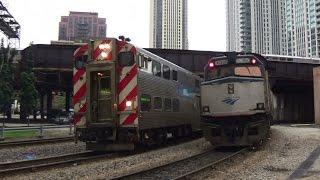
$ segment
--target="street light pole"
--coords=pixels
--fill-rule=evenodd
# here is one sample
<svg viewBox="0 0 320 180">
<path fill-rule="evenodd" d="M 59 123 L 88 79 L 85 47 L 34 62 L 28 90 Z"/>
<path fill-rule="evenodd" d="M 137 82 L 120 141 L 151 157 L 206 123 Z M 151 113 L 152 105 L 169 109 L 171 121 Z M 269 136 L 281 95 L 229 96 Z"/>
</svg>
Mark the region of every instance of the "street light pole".
<svg viewBox="0 0 320 180">
<path fill-rule="evenodd" d="M 1 132 L 0 141 L 4 141 L 5 138 L 4 137 L 5 123 L 5 118 L 3 118 L 2 123 L 2 128 Z M 5 117 L 5 113 L 3 113 L 3 117 Z"/>
</svg>

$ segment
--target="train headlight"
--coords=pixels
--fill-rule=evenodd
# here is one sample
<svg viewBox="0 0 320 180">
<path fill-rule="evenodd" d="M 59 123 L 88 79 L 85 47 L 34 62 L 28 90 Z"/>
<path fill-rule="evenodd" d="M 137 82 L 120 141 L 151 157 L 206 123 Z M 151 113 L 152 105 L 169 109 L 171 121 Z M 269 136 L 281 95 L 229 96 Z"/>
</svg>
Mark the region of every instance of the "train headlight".
<svg viewBox="0 0 320 180">
<path fill-rule="evenodd" d="M 257 109 L 260 110 L 264 110 L 265 109 L 264 104 L 265 103 L 257 103 Z"/>
<path fill-rule="evenodd" d="M 102 59 L 103 58 L 107 58 L 108 57 L 108 53 L 106 52 L 101 52 Z"/>
<path fill-rule="evenodd" d="M 132 101 L 126 101 L 126 107 L 130 107 L 131 109 L 132 105 Z"/>
<path fill-rule="evenodd" d="M 210 112 L 209 106 L 203 106 L 202 110 L 204 111 L 202 112 Z"/>
</svg>

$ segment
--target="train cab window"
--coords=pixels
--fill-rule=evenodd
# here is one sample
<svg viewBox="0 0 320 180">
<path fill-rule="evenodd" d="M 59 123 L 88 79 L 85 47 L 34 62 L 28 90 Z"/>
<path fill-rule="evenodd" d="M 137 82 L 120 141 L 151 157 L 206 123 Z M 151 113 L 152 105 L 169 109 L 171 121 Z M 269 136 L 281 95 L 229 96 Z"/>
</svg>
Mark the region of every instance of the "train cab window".
<svg viewBox="0 0 320 180">
<path fill-rule="evenodd" d="M 141 111 L 147 112 L 150 111 L 151 107 L 151 96 L 146 94 L 142 94 L 140 97 L 140 105 Z"/>
<path fill-rule="evenodd" d="M 176 70 L 172 70 L 172 80 L 177 81 L 178 81 L 178 72 Z"/>
<path fill-rule="evenodd" d="M 205 74 L 206 80 L 211 80 L 225 77 L 229 76 L 233 76 L 234 67 L 226 66 L 221 66 L 223 67 L 214 68 L 210 68 L 206 69 Z"/>
<path fill-rule="evenodd" d="M 179 112 L 180 110 L 180 106 L 179 99 L 175 99 L 175 97 L 172 102 L 173 108 L 173 112 Z"/>
<path fill-rule="evenodd" d="M 162 98 L 160 97 L 154 97 L 154 110 L 162 110 Z"/>
<path fill-rule="evenodd" d="M 242 66 L 240 67 L 235 67 L 235 75 L 239 76 L 254 77 L 261 77 L 262 75 L 261 70 L 259 66 Z"/>
<path fill-rule="evenodd" d="M 170 67 L 169 67 L 165 65 L 163 65 L 163 78 L 169 80 L 170 80 L 170 75 L 171 71 L 170 73 Z"/>
<path fill-rule="evenodd" d="M 119 61 L 119 65 L 123 67 L 127 66 L 131 66 L 133 65 L 135 60 L 134 59 L 134 54 L 131 52 L 122 52 L 120 53 L 119 53 L 118 57 Z"/>
<path fill-rule="evenodd" d="M 152 64 L 152 69 L 153 75 L 160 77 L 161 77 L 161 64 L 159 62 L 155 61 L 153 61 Z"/>
<path fill-rule="evenodd" d="M 165 98 L 164 101 L 164 110 L 168 112 L 172 111 L 171 110 L 172 104 L 171 99 L 167 98 Z"/>
<path fill-rule="evenodd" d="M 84 68 L 86 63 L 87 63 L 88 55 L 82 55 L 84 56 L 77 57 L 74 62 L 74 64 L 75 68 L 79 70 L 79 69 L 83 69 Z"/>
</svg>

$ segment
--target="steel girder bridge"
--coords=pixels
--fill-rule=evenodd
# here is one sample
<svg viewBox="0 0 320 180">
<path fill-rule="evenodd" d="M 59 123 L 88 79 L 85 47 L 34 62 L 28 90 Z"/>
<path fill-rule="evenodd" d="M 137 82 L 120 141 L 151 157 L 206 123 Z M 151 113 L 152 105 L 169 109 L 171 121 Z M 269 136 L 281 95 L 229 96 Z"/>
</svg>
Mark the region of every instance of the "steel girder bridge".
<svg viewBox="0 0 320 180">
<path fill-rule="evenodd" d="M 20 39 L 20 25 L 10 13 L 7 9 L 0 0 L 0 29 L 8 38 L 9 39 Z"/>
</svg>

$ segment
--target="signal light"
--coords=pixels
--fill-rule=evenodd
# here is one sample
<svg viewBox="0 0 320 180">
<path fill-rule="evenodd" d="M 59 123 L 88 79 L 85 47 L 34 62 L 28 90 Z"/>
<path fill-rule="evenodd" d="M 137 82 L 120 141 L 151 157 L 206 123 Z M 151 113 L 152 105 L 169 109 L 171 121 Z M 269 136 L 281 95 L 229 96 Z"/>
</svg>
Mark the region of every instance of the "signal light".
<svg viewBox="0 0 320 180">
<path fill-rule="evenodd" d="M 210 68 L 213 68 L 215 66 L 213 62 L 210 62 L 209 65 Z"/>
<path fill-rule="evenodd" d="M 254 64 L 258 63 L 257 62 L 257 60 L 255 59 L 251 59 L 251 63 Z"/>
<path fill-rule="evenodd" d="M 110 44 L 106 43 L 103 43 L 99 45 L 99 48 L 102 50 L 110 50 L 111 48 Z"/>
</svg>

